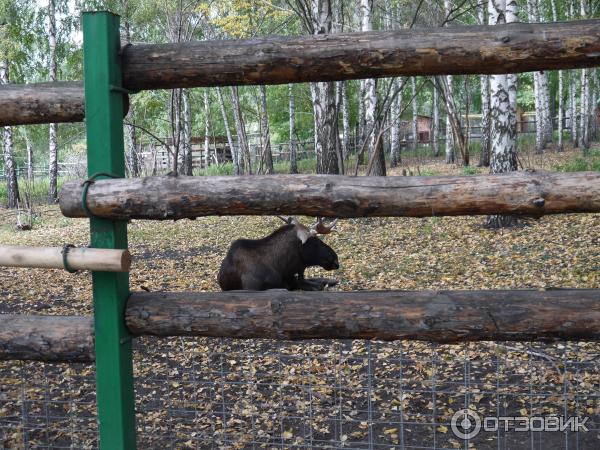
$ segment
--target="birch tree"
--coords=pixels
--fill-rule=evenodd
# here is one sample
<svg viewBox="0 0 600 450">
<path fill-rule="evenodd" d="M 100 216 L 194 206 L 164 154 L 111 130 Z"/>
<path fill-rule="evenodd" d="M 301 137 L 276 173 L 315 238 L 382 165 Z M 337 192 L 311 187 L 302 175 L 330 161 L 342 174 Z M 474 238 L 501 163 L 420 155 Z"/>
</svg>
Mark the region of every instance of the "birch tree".
<svg viewBox="0 0 600 450">
<path fill-rule="evenodd" d="M 192 154 L 192 147 L 191 143 L 192 135 L 192 109 L 190 103 L 190 94 L 188 89 L 182 89 L 181 95 L 183 122 L 181 137 L 182 141 L 183 161 L 183 173 L 186 175 L 191 176 L 193 167 Z"/>
<path fill-rule="evenodd" d="M 491 140 L 490 173 L 503 173 L 517 170 L 516 143 L 516 122 L 512 112 L 510 100 L 511 79 L 506 75 L 490 75 L 491 117 Z M 489 0 L 488 9 L 488 20 L 490 25 L 506 23 L 506 10 L 514 5 L 507 4 L 516 2 L 516 0 Z M 516 218 L 512 216 L 502 216 L 494 215 L 487 218 L 486 227 L 497 228 L 516 225 L 518 223 Z"/>
<path fill-rule="evenodd" d="M 438 157 L 440 152 L 439 145 L 439 105 L 438 92 L 434 84 L 432 91 L 432 124 L 431 129 L 432 141 L 432 150 L 434 157 Z"/>
<path fill-rule="evenodd" d="M 290 173 L 294 174 L 298 173 L 297 160 L 297 147 L 296 132 L 295 109 L 295 98 L 293 89 L 293 85 L 291 82 L 288 86 L 289 104 L 289 142 L 290 164 Z"/>
<path fill-rule="evenodd" d="M 267 106 L 267 95 L 265 85 L 259 86 L 260 98 L 260 109 L 261 136 L 262 144 L 261 159 L 262 173 L 269 174 L 273 174 L 274 172 L 269 125 Z"/>
<path fill-rule="evenodd" d="M 489 167 L 490 161 L 490 79 L 489 75 L 480 75 L 480 82 L 481 106 L 481 140 L 480 138 L 481 147 L 479 165 L 481 167 Z M 478 7 L 478 16 L 479 24 L 487 24 L 486 13 L 486 3 L 481 3 Z"/>
<path fill-rule="evenodd" d="M 563 74 L 563 70 L 559 70 L 558 73 L 558 135 L 557 151 L 563 151 L 563 146 L 564 108 L 563 99 L 564 101 L 563 90 L 564 78 Z M 557 9 L 556 0 L 551 0 L 552 17 L 554 22 L 558 22 L 558 13 Z"/>
<path fill-rule="evenodd" d="M 243 166 L 243 161 L 240 155 L 239 147 L 235 143 L 232 136 L 227 113 L 222 92 L 221 87 L 217 87 L 216 89 L 218 101 L 220 107 L 223 123 L 224 128 L 226 133 L 228 143 L 232 156 L 233 163 L 234 167 L 234 175 L 241 175 L 244 173 Z"/>
<path fill-rule="evenodd" d="M 204 123 L 204 151 L 203 149 L 206 165 L 210 165 L 210 136 L 211 132 L 210 127 L 210 104 L 209 89 L 205 88 L 203 92 L 203 109 L 204 111 L 203 115 Z"/>
<path fill-rule="evenodd" d="M 364 80 L 364 96 L 362 100 L 364 104 L 366 143 L 368 149 L 370 170 L 368 175 L 375 176 L 386 176 L 385 157 L 383 150 L 382 140 L 378 136 L 379 128 L 376 122 L 377 106 L 377 86 L 376 79 L 371 78 Z M 361 31 L 373 31 L 373 22 L 372 18 L 373 12 L 373 0 L 360 0 L 361 20 Z"/>
<path fill-rule="evenodd" d="M 418 113 L 417 96 L 416 81 L 416 77 L 412 76 L 411 79 L 411 92 L 412 98 L 411 102 L 412 110 L 412 115 L 411 132 L 413 137 L 411 146 L 414 152 L 416 151 L 418 142 Z"/>
<path fill-rule="evenodd" d="M 15 208 L 18 206 L 19 198 L 19 191 L 15 163 L 14 165 L 13 146 L 13 138 L 12 127 L 6 125 L 3 129 L 3 149 L 4 171 L 4 176 L 6 180 L 7 190 L 7 206 L 10 208 Z M 5 59 L 0 59 L 0 84 L 5 84 L 9 83 L 9 62 Z"/>
<path fill-rule="evenodd" d="M 581 70 L 581 83 L 580 106 L 580 120 L 579 141 L 579 145 L 584 153 L 589 149 L 589 143 L 590 105 L 589 73 L 589 69 L 585 68 Z M 580 0 L 580 10 L 581 18 L 586 18 L 587 14 L 587 7 L 586 0 Z"/>
<path fill-rule="evenodd" d="M 49 124 L 49 178 L 48 203 L 53 205 L 58 199 L 57 183 L 58 171 L 58 144 L 57 142 L 58 124 Z M 57 79 L 57 66 L 56 43 L 56 4 L 55 0 L 48 0 L 48 33 L 49 55 L 49 81 L 54 83 Z"/>
<path fill-rule="evenodd" d="M 445 84 L 448 88 L 444 96 L 446 101 L 446 113 L 447 111 L 446 120 L 445 151 L 445 163 L 450 164 L 455 162 L 454 139 L 451 122 L 452 106 L 448 104 L 453 100 L 453 76 L 448 74 L 445 78 Z M 449 17 L 451 10 L 451 4 L 450 0 L 444 0 L 444 10 L 447 19 Z"/>
<path fill-rule="evenodd" d="M 238 87 L 236 86 L 230 86 L 230 92 L 238 140 L 240 155 L 240 161 L 244 161 L 240 165 L 240 169 L 242 169 L 244 174 L 252 175 L 252 167 L 251 156 L 246 132 L 245 123 L 243 117 L 240 103 Z"/>
<path fill-rule="evenodd" d="M 125 119 L 126 125 L 126 134 L 128 151 L 127 155 L 128 169 L 131 176 L 135 177 L 139 177 L 140 173 L 140 164 L 137 151 L 137 137 L 135 125 L 135 106 L 133 102 L 130 102 L 128 111 Z M 130 15 L 129 0 L 121 0 L 121 8 L 124 21 L 124 36 L 125 44 L 131 44 L 131 32 Z"/>
<path fill-rule="evenodd" d="M 542 153 L 548 142 L 552 142 L 552 122 L 549 104 L 549 96 L 548 73 L 546 72 L 534 72 L 534 89 L 535 103 L 536 125 L 536 152 Z M 527 9 L 528 17 L 530 22 L 540 22 L 539 7 L 537 0 L 527 0 Z M 509 18 L 507 16 L 507 23 Z"/>
</svg>

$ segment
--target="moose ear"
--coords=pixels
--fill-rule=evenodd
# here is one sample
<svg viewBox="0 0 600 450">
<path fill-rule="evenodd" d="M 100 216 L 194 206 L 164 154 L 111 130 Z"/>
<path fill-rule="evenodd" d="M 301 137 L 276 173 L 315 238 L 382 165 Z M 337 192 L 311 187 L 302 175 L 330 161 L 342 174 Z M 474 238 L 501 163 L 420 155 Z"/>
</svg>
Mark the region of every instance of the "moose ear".
<svg viewBox="0 0 600 450">
<path fill-rule="evenodd" d="M 297 232 L 296 232 L 298 239 L 303 243 L 301 244 L 305 244 L 307 240 L 311 237 L 315 235 L 310 231 L 303 227 L 297 227 Z"/>
</svg>

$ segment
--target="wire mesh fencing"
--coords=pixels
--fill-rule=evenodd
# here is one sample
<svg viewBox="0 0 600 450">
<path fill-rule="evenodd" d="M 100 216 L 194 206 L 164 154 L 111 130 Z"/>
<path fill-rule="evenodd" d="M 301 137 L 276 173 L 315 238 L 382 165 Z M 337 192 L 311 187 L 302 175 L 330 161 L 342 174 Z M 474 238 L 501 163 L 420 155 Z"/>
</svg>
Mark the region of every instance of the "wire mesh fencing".
<svg viewBox="0 0 600 450">
<path fill-rule="evenodd" d="M 138 448 L 199 449 L 272 449 L 307 448 L 388 449 L 594 449 L 600 441 L 600 346 L 587 343 L 475 343 L 444 345 L 415 342 L 324 341 L 278 342 L 273 341 L 187 338 L 145 338 L 137 340 L 134 354 Z M 97 448 L 97 433 L 93 365 L 21 362 L 0 363 L 0 441 L 4 448 Z M 571 419 L 567 425 L 582 424 L 584 428 L 565 426 L 563 431 L 542 431 L 548 417 Z M 478 434 L 464 438 L 472 429 L 462 428 L 465 408 L 481 421 Z"/>
</svg>

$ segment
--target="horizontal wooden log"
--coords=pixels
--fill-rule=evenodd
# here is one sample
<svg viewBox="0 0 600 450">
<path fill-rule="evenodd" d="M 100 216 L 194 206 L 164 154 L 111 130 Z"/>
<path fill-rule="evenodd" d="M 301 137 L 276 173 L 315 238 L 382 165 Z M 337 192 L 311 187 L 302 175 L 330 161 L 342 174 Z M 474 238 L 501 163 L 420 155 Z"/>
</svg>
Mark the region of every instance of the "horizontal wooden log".
<svg viewBox="0 0 600 450">
<path fill-rule="evenodd" d="M 127 88 L 135 90 L 147 89 L 258 84 L 286 84 L 292 82 L 327 81 L 377 77 L 452 74 L 483 74 L 524 72 L 538 70 L 600 66 L 600 19 L 570 22 L 533 24 L 519 23 L 491 26 L 469 26 L 339 34 L 292 37 L 268 37 L 245 40 L 229 40 L 190 42 L 171 44 L 145 44 L 125 47 L 123 53 L 123 83 Z"/>
<path fill-rule="evenodd" d="M 559 173 L 541 172 L 515 172 L 506 174 L 469 176 L 415 177 L 357 177 L 326 175 L 293 175 L 226 177 L 150 177 L 142 179 L 118 179 L 97 181 L 88 189 L 87 204 L 95 216 L 116 220 L 137 219 L 178 219 L 212 215 L 264 215 L 275 214 L 337 217 L 412 216 L 416 217 L 502 214 L 540 216 L 546 214 L 600 212 L 600 172 Z M 60 209 L 66 217 L 86 217 L 82 204 L 82 185 L 78 180 L 64 183 L 60 196 Z"/>
<path fill-rule="evenodd" d="M 0 360 L 34 360 L 56 362 L 89 362 L 94 361 L 94 350 L 93 319 L 88 317 L 72 316 L 44 316 L 14 315 L 0 314 Z"/>
<path fill-rule="evenodd" d="M 424 340 L 445 343 L 462 341 L 503 340 L 520 341 L 558 339 L 581 340 L 600 340 L 600 290 L 433 291 L 293 292 L 275 290 L 262 292 L 236 291 L 217 293 L 188 293 L 140 292 L 131 295 L 126 310 L 126 323 L 134 335 L 227 337 L 234 338 L 309 339 L 322 338 L 396 340 L 401 339 Z"/>
<path fill-rule="evenodd" d="M 238 85 L 276 84 L 414 75 L 511 73 L 555 69 L 573 69 L 600 65 L 600 19 L 538 24 L 516 23 L 492 26 L 470 26 L 291 37 L 268 37 L 243 40 L 204 41 L 167 44 L 143 44 L 126 46 L 122 53 L 123 85 L 129 90 Z M 0 125 L 82 121 L 84 112 L 82 84 L 76 83 L 20 86 L 10 85 L 0 87 Z"/>
<path fill-rule="evenodd" d="M 9 125 L 73 122 L 83 121 L 84 116 L 84 97 L 83 82 L 60 82 L 18 85 L 14 84 L 0 85 L 0 126 Z"/>
<path fill-rule="evenodd" d="M 131 256 L 128 250 L 122 250 L 91 248 L 73 248 L 68 249 L 66 258 L 69 267 L 75 270 L 86 270 L 112 272 L 128 272 L 131 264 Z M 0 266 L 35 268 L 53 268 L 64 269 L 63 248 L 59 247 L 28 247 L 0 246 Z"/>
</svg>

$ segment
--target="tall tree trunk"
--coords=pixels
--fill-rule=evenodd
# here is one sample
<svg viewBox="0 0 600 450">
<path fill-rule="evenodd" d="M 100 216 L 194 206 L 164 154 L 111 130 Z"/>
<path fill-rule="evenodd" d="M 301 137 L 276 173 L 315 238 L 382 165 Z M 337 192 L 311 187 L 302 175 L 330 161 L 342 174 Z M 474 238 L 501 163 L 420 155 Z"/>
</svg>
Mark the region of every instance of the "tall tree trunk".
<svg viewBox="0 0 600 450">
<path fill-rule="evenodd" d="M 211 166 L 210 143 L 210 136 L 211 132 L 210 127 L 210 102 L 209 91 L 206 87 L 203 92 L 203 107 L 204 129 L 204 145 L 203 149 L 204 159 L 206 167 Z"/>
<path fill-rule="evenodd" d="M 125 121 L 130 123 L 126 127 L 127 132 L 128 154 L 127 156 L 129 173 L 133 177 L 140 177 L 140 163 L 137 150 L 137 137 L 135 125 L 135 107 L 133 103 L 130 103 Z M 131 44 L 130 16 L 128 6 L 129 0 L 121 0 L 121 7 L 124 20 L 124 32 L 125 44 Z"/>
<path fill-rule="evenodd" d="M 480 136 L 481 150 L 480 154 L 479 167 L 489 167 L 490 161 L 490 79 L 488 75 L 480 75 L 480 82 L 481 106 L 481 131 Z M 479 24 L 482 25 L 487 24 L 487 16 L 486 18 L 487 6 L 485 2 L 478 5 L 478 16 Z"/>
<path fill-rule="evenodd" d="M 412 109 L 412 122 L 411 131 L 413 136 L 412 147 L 413 151 L 416 151 L 419 139 L 418 132 L 418 112 L 416 83 L 416 77 L 411 77 L 411 89 L 412 99 L 411 103 Z"/>
<path fill-rule="evenodd" d="M 490 75 L 480 75 L 481 89 L 481 113 L 482 117 L 481 122 L 481 151 L 479 165 L 481 167 L 489 167 L 490 163 L 490 120 L 491 116 L 490 109 Z"/>
<path fill-rule="evenodd" d="M 536 127 L 536 153 L 542 153 L 546 145 L 546 120 L 545 116 L 546 110 L 544 106 L 544 88 L 543 79 L 542 72 L 533 72 L 534 82 L 535 117 Z M 537 4 L 536 0 L 527 0 L 527 8 L 528 20 L 533 23 L 538 22 L 539 18 Z"/>
<path fill-rule="evenodd" d="M 577 147 L 579 143 L 578 134 L 578 128 L 577 87 L 577 74 L 576 70 L 569 70 L 569 87 L 570 119 L 571 141 L 573 146 Z"/>
<path fill-rule="evenodd" d="M 224 127 L 225 129 L 229 147 L 231 152 L 235 175 L 242 175 L 244 172 L 243 165 L 243 161 L 240 154 L 239 147 L 236 146 L 232 136 L 226 109 L 225 106 L 224 99 L 222 94 L 221 87 L 217 87 L 217 94 L 223 121 Z"/>
<path fill-rule="evenodd" d="M 401 93 L 397 93 L 392 102 L 391 107 L 391 123 L 390 152 L 390 163 L 391 167 L 395 167 L 399 165 L 401 161 L 400 141 L 401 125 L 400 115 L 401 107 Z M 394 79 L 394 92 L 399 89 L 399 79 Z"/>
<path fill-rule="evenodd" d="M 34 165 L 33 150 L 33 145 L 30 138 L 29 134 L 25 131 L 25 138 L 27 157 L 27 179 L 31 186 L 34 181 L 34 170 L 33 163 Z"/>
<path fill-rule="evenodd" d="M 511 88 L 509 84 L 511 81 L 507 75 L 491 75 L 490 80 L 491 108 L 491 152 L 490 169 L 491 173 L 503 173 L 517 170 L 516 145 L 516 126 L 512 119 L 512 115 L 509 92 Z M 505 23 L 506 18 L 507 0 L 489 0 L 489 25 Z M 491 228 L 498 228 L 518 224 L 517 219 L 511 216 L 500 216 L 496 215 L 488 217 L 486 225 Z M 508 0 L 509 3 L 516 0 Z"/>
<path fill-rule="evenodd" d="M 58 146 L 57 142 L 58 124 L 49 124 L 49 178 L 48 203 L 52 204 L 56 203 L 58 196 L 57 184 L 58 172 Z M 57 78 L 56 32 L 56 21 L 55 0 L 48 0 L 48 11 L 49 25 L 48 32 L 49 54 L 49 82 L 55 82 Z"/>
<path fill-rule="evenodd" d="M 3 142 L 4 174 L 7 186 L 7 206 L 10 208 L 15 208 L 18 206 L 19 198 L 19 193 L 17 177 L 14 161 L 13 150 L 12 127 L 6 125 L 3 129 Z M 9 83 L 9 63 L 5 60 L 0 60 L 0 84 L 5 84 Z"/>
<path fill-rule="evenodd" d="M 314 121 L 314 133 L 315 151 L 317 158 L 317 173 L 340 174 L 340 168 L 337 150 L 338 141 L 337 114 L 335 98 L 336 94 L 335 82 L 317 82 L 310 84 L 311 95 L 313 103 Z M 314 34 L 327 34 L 333 32 L 331 0 L 311 0 L 312 23 L 311 28 Z"/>
<path fill-rule="evenodd" d="M 342 126 L 342 156 L 344 160 L 347 160 L 349 155 L 349 149 L 350 121 L 348 100 L 347 89 L 347 81 L 340 81 L 340 87 L 341 91 L 340 94 L 341 98 Z"/>
<path fill-rule="evenodd" d="M 449 104 L 450 99 L 453 95 L 453 75 L 447 75 L 445 82 L 448 87 L 448 91 L 444 95 L 446 103 L 446 122 L 445 129 L 446 127 L 445 142 L 445 161 L 447 165 L 455 162 L 454 139 L 452 131 L 451 118 L 451 108 Z M 451 4 L 450 0 L 444 0 L 444 9 L 446 18 L 450 15 L 451 8 Z"/>
<path fill-rule="evenodd" d="M 181 117 L 181 88 L 171 90 L 171 123 L 173 156 L 172 165 L 172 174 L 176 176 L 179 172 L 179 165 L 182 128 Z"/>
<path fill-rule="evenodd" d="M 261 160 L 264 160 L 264 169 L 263 173 L 268 174 L 274 174 L 273 159 L 271 145 L 269 125 L 266 88 L 263 84 L 259 86 L 260 94 L 260 112 L 262 136 L 263 147 L 262 152 Z"/>
<path fill-rule="evenodd" d="M 183 151 L 183 171 L 185 175 L 191 176 L 193 167 L 192 154 L 192 115 L 190 101 L 190 94 L 188 89 L 182 89 L 182 93 L 183 123 L 183 128 L 182 137 L 183 143 L 182 147 Z"/>
<path fill-rule="evenodd" d="M 589 69 L 581 69 L 581 85 L 580 108 L 580 120 L 579 141 L 579 145 L 585 154 L 589 148 L 589 135 L 590 113 L 590 100 L 589 77 Z M 580 0 L 580 14 L 582 19 L 587 18 L 587 0 Z"/>
<path fill-rule="evenodd" d="M 438 157 L 440 153 L 439 142 L 439 94 L 434 82 L 433 86 L 432 99 L 432 124 L 431 128 L 432 140 L 432 148 L 433 156 Z"/>
<path fill-rule="evenodd" d="M 546 147 L 547 143 L 552 141 L 552 127 L 549 100 L 550 100 L 548 82 L 548 72 L 534 72 L 535 117 L 536 129 L 535 133 L 536 139 L 536 153 L 542 153 Z M 537 0 L 527 0 L 527 14 L 529 22 L 540 22 L 539 6 Z"/>
<path fill-rule="evenodd" d="M 559 69 L 558 74 L 558 125 L 558 136 L 557 151 L 563 151 L 563 126 L 564 116 L 563 93 L 563 71 Z M 553 22 L 558 22 L 558 13 L 557 9 L 556 0 L 551 0 L 552 18 Z"/>
<path fill-rule="evenodd" d="M 290 174 L 298 174 L 297 157 L 297 143 L 296 134 L 295 111 L 295 98 L 293 90 L 293 85 L 291 82 L 288 86 L 289 104 L 289 136 L 290 170 Z"/>
<path fill-rule="evenodd" d="M 230 90 L 233 108 L 235 122 L 241 156 L 240 161 L 243 161 L 243 165 L 240 163 L 240 168 L 248 175 L 252 175 L 252 167 L 250 151 L 244 122 L 239 99 L 239 95 L 237 86 L 231 86 Z"/>
<path fill-rule="evenodd" d="M 369 159 L 369 170 L 368 175 L 373 176 L 386 176 L 385 158 L 382 141 L 379 137 L 379 128 L 376 115 L 377 107 L 377 94 L 376 90 L 377 84 L 375 79 L 364 79 L 364 84 L 365 90 L 363 99 L 365 111 L 365 129 Z M 372 21 L 373 7 L 373 0 L 360 0 L 361 18 L 361 31 L 373 31 Z"/>
</svg>

